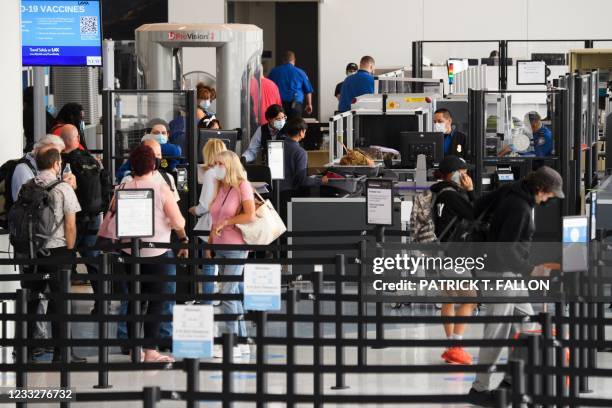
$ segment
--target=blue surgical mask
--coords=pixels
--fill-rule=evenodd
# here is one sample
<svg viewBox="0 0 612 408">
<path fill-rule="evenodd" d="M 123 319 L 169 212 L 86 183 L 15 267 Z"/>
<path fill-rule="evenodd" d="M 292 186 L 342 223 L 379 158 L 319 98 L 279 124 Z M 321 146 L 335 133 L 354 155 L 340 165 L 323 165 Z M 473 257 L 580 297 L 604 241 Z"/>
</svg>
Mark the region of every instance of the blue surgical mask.
<svg viewBox="0 0 612 408">
<path fill-rule="evenodd" d="M 153 137 L 154 135 L 156 141 L 160 144 L 166 144 L 168 141 L 168 136 L 164 134 L 158 133 L 160 134 L 153 134 Z"/>
<path fill-rule="evenodd" d="M 200 108 L 204 109 L 202 110 L 207 110 L 211 105 L 211 101 L 209 100 L 202 100 L 199 104 Z"/>
<path fill-rule="evenodd" d="M 279 131 L 282 130 L 285 125 L 286 121 L 285 119 L 280 119 L 282 120 L 274 120 L 273 125 L 274 128 Z"/>
</svg>

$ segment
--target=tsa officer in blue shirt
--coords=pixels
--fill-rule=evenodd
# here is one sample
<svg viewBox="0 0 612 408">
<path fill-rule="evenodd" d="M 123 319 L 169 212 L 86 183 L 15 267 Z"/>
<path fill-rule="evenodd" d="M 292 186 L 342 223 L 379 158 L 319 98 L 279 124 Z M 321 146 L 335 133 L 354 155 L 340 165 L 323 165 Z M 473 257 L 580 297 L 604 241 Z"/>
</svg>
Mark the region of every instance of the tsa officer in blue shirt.
<svg viewBox="0 0 612 408">
<path fill-rule="evenodd" d="M 301 117 L 303 112 L 310 115 L 312 112 L 312 98 L 313 88 L 306 73 L 301 69 L 295 66 L 295 54 L 291 51 L 286 51 L 282 57 L 283 64 L 274 68 L 267 77 L 278 86 L 284 110 L 288 118 Z"/>
<path fill-rule="evenodd" d="M 374 78 L 375 60 L 370 56 L 365 56 L 360 59 L 359 70 L 354 74 L 347 77 L 344 81 L 340 91 L 340 98 L 338 110 L 341 112 L 349 111 L 354 98 L 366 94 L 374 94 Z"/>
<path fill-rule="evenodd" d="M 534 151 L 536 157 L 546 157 L 552 155 L 553 147 L 552 131 L 543 125 L 539 113 L 532 111 L 526 115 L 530 124 L 533 136 L 532 140 Z"/>
<path fill-rule="evenodd" d="M 467 136 L 463 133 L 453 128 L 452 125 L 453 120 L 451 112 L 443 107 L 434 112 L 433 123 L 434 121 L 434 132 L 444 133 L 444 156 L 452 155 L 466 159 L 467 143 Z"/>
</svg>

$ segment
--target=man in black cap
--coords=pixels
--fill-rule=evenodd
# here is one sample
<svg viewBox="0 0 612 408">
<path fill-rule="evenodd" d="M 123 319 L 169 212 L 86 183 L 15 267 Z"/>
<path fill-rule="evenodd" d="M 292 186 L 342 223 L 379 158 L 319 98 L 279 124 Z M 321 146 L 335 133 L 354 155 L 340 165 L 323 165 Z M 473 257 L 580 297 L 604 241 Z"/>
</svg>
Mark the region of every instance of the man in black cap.
<svg viewBox="0 0 612 408">
<path fill-rule="evenodd" d="M 473 182 L 467 172 L 469 165 L 460 157 L 450 155 L 443 159 L 435 176 L 441 180 L 429 188 L 434 196 L 434 203 L 432 211 L 436 237 L 442 242 L 448 241 L 457 225 L 463 220 L 471 221 L 475 219 L 473 205 L 474 201 Z M 471 365 L 473 360 L 471 355 L 460 346 L 453 346 L 446 349 L 440 358 L 450 364 L 456 364 Z M 472 303 L 444 303 L 440 312 L 442 316 L 471 316 L 476 305 Z M 445 323 L 444 328 L 447 339 L 451 340 L 461 340 L 465 331 L 466 324 L 460 323 Z M 449 297 L 476 297 L 476 292 L 469 290 L 454 290 L 445 292 Z M 458 278 L 469 277 L 469 273 L 458 274 L 453 270 L 443 270 L 442 274 L 449 278 Z"/>
<path fill-rule="evenodd" d="M 560 268 L 559 264 L 553 263 L 534 265 L 530 262 L 530 245 L 535 229 L 533 214 L 534 206 L 542 204 L 552 198 L 564 198 L 562 177 L 558 172 L 546 165 L 529 174 L 520 181 L 507 185 L 484 197 L 476 203 L 475 214 L 477 216 L 484 211 L 491 211 L 490 224 L 486 242 L 499 243 L 492 247 L 486 263 L 486 271 L 481 275 L 496 278 L 508 278 L 538 276 L 548 276 L 551 270 Z M 495 406 L 490 388 L 491 372 L 480 372 L 473 383 L 469 394 L 473 402 L 482 406 Z M 484 339 L 507 339 L 521 331 L 534 329 L 531 324 L 514 325 L 510 323 L 487 323 L 484 328 Z M 490 315 L 502 316 L 517 315 L 522 316 L 533 315 L 533 309 L 530 303 L 489 303 L 486 311 Z M 502 348 L 484 347 L 479 349 L 478 364 L 496 364 L 501 356 Z M 487 290 L 486 297 L 528 297 L 529 293 L 523 290 L 505 290 L 501 291 Z M 497 388 L 511 389 L 510 379 L 507 375 Z"/>
<path fill-rule="evenodd" d="M 354 74 L 358 71 L 358 67 L 356 63 L 350 62 L 352 63 L 347 64 L 346 69 L 346 77 L 347 77 Z M 334 95 L 339 101 L 340 99 L 340 94 L 341 88 L 344 82 L 344 80 L 337 84 L 335 88 Z"/>
</svg>

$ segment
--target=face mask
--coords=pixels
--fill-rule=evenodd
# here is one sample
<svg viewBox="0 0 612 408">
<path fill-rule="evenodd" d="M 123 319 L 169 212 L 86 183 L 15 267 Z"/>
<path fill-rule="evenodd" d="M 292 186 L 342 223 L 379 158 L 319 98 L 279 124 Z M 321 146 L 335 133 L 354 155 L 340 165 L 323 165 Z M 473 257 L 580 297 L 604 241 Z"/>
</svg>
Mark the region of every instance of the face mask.
<svg viewBox="0 0 612 408">
<path fill-rule="evenodd" d="M 199 104 L 200 107 L 204 110 L 208 109 L 211 105 L 211 101 L 209 100 L 202 100 Z"/>
<path fill-rule="evenodd" d="M 346 74 L 346 76 L 348 76 L 352 75 L 356 73 L 356 71 L 347 71 Z"/>
<path fill-rule="evenodd" d="M 160 133 L 158 134 L 153 134 L 154 137 L 156 141 L 160 144 L 166 144 L 168 141 L 168 136 Z"/>
<path fill-rule="evenodd" d="M 434 132 L 437 132 L 446 133 L 446 125 L 443 123 L 434 123 Z"/>
<path fill-rule="evenodd" d="M 218 165 L 214 167 L 214 176 L 217 180 L 221 181 L 225 179 L 226 173 L 226 168 Z"/>
<path fill-rule="evenodd" d="M 456 171 L 452 174 L 451 178 L 451 182 L 452 181 L 458 185 L 461 185 L 461 175 L 460 171 Z"/>
<path fill-rule="evenodd" d="M 273 122 L 273 126 L 276 130 L 280 131 L 285 126 L 286 120 L 284 119 L 280 119 L 282 120 L 276 120 Z"/>
</svg>

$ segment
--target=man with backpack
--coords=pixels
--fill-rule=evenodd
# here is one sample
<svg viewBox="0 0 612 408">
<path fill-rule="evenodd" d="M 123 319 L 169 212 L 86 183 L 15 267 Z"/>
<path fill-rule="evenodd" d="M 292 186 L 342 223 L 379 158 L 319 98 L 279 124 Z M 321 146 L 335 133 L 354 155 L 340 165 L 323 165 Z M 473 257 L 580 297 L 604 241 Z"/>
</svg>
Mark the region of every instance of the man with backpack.
<svg viewBox="0 0 612 408">
<path fill-rule="evenodd" d="M 487 210 L 490 214 L 486 242 L 497 243 L 489 255 L 486 265 L 486 273 L 482 273 L 488 277 L 507 278 L 537 276 L 547 276 L 551 269 L 559 269 L 559 264 L 544 264 L 536 266 L 530 263 L 530 245 L 535 229 L 533 214 L 534 206 L 542 204 L 552 198 L 564 198 L 562 177 L 558 172 L 548 166 L 544 166 L 530 173 L 522 180 L 502 187 L 496 191 L 484 197 L 476 203 L 476 215 Z M 473 403 L 483 406 L 495 406 L 493 395 L 490 389 L 491 372 L 478 372 L 469 393 Z M 489 303 L 487 307 L 487 314 L 501 316 L 518 315 L 522 316 L 533 315 L 533 309 L 531 303 Z M 510 323 L 486 323 L 484 329 L 484 339 L 506 339 L 524 329 L 528 330 L 527 324 L 517 327 Z M 497 363 L 502 353 L 502 347 L 483 347 L 479 349 L 478 363 L 486 365 Z M 529 292 L 517 290 L 495 291 L 488 290 L 487 296 L 496 297 L 527 297 Z M 507 375 L 497 388 L 511 389 L 511 379 Z M 514 351 L 510 351 L 510 360 Z"/>
<path fill-rule="evenodd" d="M 467 173 L 468 165 L 464 159 L 450 154 L 440 164 L 435 178 L 441 180 L 430 188 L 434 196 L 433 215 L 436 236 L 440 242 L 453 242 L 453 233 L 462 221 L 473 221 L 475 217 L 473 205 L 474 199 L 473 184 L 472 180 Z M 471 365 L 473 360 L 472 356 L 461 347 L 455 346 L 446 349 L 441 357 L 449 364 L 460 364 Z M 471 316 L 476 305 L 472 303 L 461 303 L 457 305 L 453 303 L 446 303 L 442 305 L 441 316 Z M 447 339 L 462 340 L 467 324 L 462 323 L 445 323 L 444 328 Z M 476 292 L 471 290 L 456 290 L 445 292 L 449 297 L 476 297 Z M 450 278 L 459 278 L 469 276 L 470 273 L 458 274 L 453 270 L 443 270 L 442 274 Z"/>
<path fill-rule="evenodd" d="M 63 173 L 74 173 L 78 187 L 75 192 L 81 208 L 76 218 L 77 228 L 77 237 L 75 246 L 82 256 L 95 258 L 99 255 L 99 251 L 94 250 L 80 249 L 95 246 L 97 234 L 101 221 L 101 213 L 105 207 L 104 205 L 107 200 L 108 190 L 105 174 L 99 161 L 86 150 L 80 150 L 80 138 L 78 129 L 74 125 L 67 124 L 62 127 L 61 137 L 65 145 L 62 155 L 63 165 Z M 86 264 L 87 274 L 98 274 L 98 264 L 95 262 Z M 98 293 L 98 281 L 92 278 L 91 285 L 94 293 Z M 92 313 L 97 311 L 97 303 L 95 301 Z M 67 172 L 66 165 L 71 166 Z"/>
<path fill-rule="evenodd" d="M 53 293 L 61 292 L 61 288 L 57 276 L 59 271 L 71 267 L 67 264 L 62 264 L 62 260 L 69 261 L 76 241 L 76 215 L 81 209 L 73 188 L 67 183 L 61 181 L 61 157 L 58 149 L 48 149 L 35 155 L 38 173 L 34 179 L 27 182 L 21 187 L 18 198 L 9 212 L 9 225 L 10 241 L 17 253 L 28 254 L 28 258 L 47 258 L 55 260 L 48 264 L 24 268 L 25 272 L 34 272 L 50 275 L 48 280 L 23 281 L 21 285 L 34 293 L 43 293 L 48 290 Z M 50 298 L 48 302 L 47 313 L 58 314 L 57 300 Z M 56 339 L 60 337 L 58 322 L 51 322 L 52 336 Z M 36 308 L 38 301 L 34 295 L 28 303 L 28 310 Z M 53 355 L 53 361 L 59 361 L 60 357 L 59 349 L 55 348 Z M 34 321 L 29 321 L 31 331 Z M 79 359 L 73 356 L 73 361 Z"/>
</svg>

